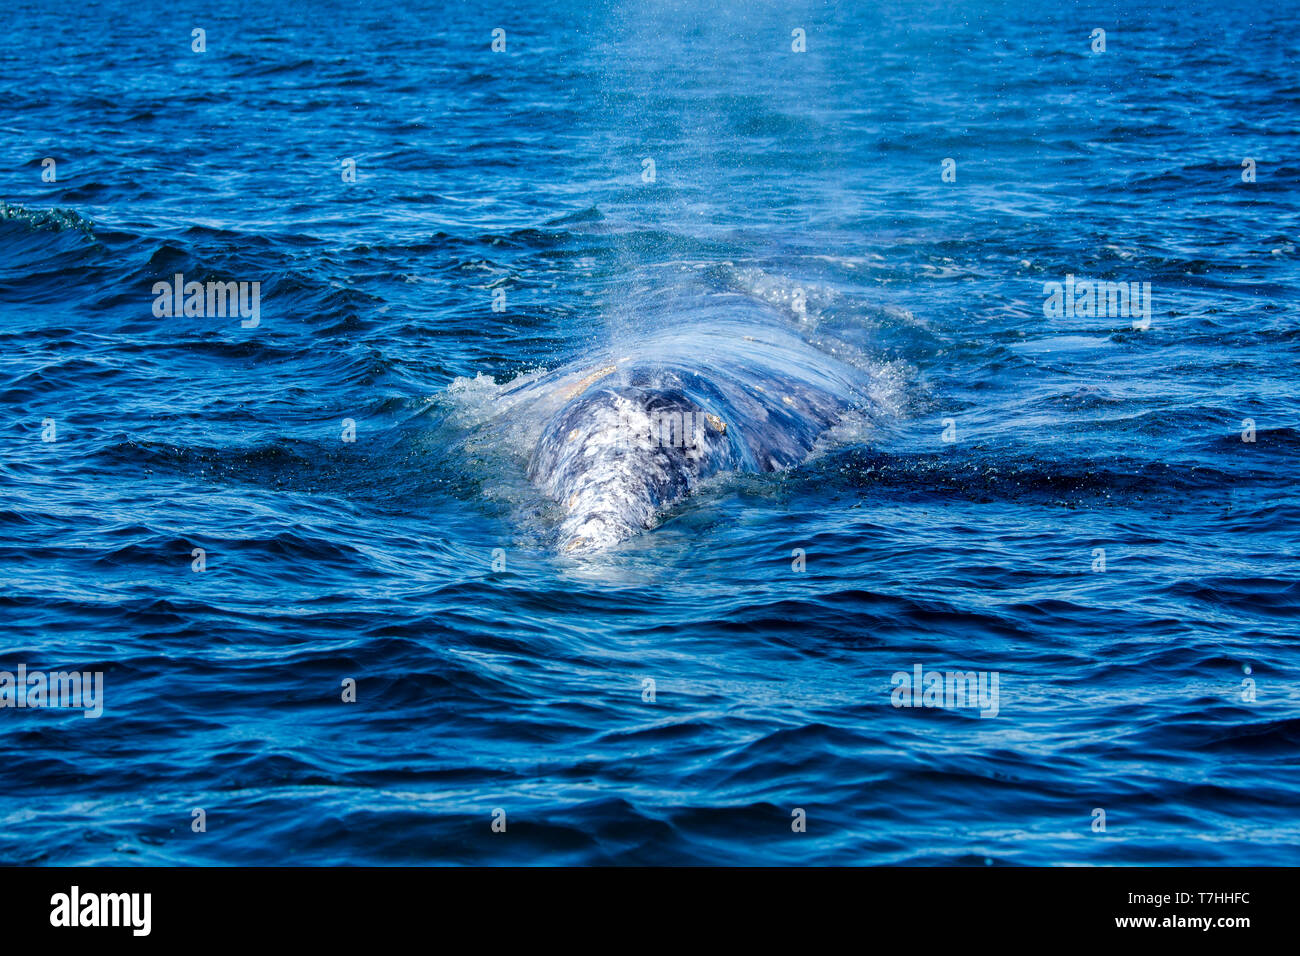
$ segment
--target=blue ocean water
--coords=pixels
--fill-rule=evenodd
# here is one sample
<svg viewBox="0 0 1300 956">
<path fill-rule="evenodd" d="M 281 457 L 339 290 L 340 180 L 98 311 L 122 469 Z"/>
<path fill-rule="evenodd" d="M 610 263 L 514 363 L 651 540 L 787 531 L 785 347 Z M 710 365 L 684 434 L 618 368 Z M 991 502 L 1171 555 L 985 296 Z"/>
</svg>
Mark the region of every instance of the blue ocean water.
<svg viewBox="0 0 1300 956">
<path fill-rule="evenodd" d="M 54 709 L 0 708 L 0 862 L 48 864 L 695 864 L 1289 864 L 1300 849 L 1297 317 L 1300 294 L 1300 6 L 1187 0 L 1177 3 L 701 3 L 150 3 L 50 4 L 11 0 L 0 18 L 0 394 L 4 395 L 0 669 L 102 671 L 103 716 Z M 568 557 L 554 547 L 554 509 L 526 478 L 527 450 L 492 412 L 502 384 L 678 328 L 686 344 L 703 314 L 725 299 L 792 326 L 872 377 L 870 421 L 786 472 L 725 476 L 669 510 L 657 527 L 597 556 Z M 916 668 L 997 675 L 998 710 L 895 705 L 897 680 Z M 257 317 L 156 314 L 156 282 L 260 282 Z M 1090 279 L 1150 285 L 1149 315 L 1047 314 L 1048 284 Z"/>
</svg>

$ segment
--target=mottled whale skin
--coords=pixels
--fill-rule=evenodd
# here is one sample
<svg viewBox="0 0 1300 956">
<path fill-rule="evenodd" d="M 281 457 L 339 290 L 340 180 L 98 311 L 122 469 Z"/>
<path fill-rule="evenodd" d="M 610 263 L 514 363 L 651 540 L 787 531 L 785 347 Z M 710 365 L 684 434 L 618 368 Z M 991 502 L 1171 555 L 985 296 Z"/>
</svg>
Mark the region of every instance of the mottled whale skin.
<svg viewBox="0 0 1300 956">
<path fill-rule="evenodd" d="M 521 383 L 506 386 L 501 395 L 510 415 L 528 415 L 540 424 L 528 464 L 528 479 L 564 509 L 556 546 L 564 553 L 599 552 L 656 525 L 662 511 L 683 499 L 705 478 L 728 471 L 766 472 L 786 469 L 804 462 L 821 436 L 861 403 L 862 372 L 811 347 L 795 330 L 776 323 L 732 320 L 684 330 L 666 329 L 619 353 L 606 353 Z"/>
</svg>

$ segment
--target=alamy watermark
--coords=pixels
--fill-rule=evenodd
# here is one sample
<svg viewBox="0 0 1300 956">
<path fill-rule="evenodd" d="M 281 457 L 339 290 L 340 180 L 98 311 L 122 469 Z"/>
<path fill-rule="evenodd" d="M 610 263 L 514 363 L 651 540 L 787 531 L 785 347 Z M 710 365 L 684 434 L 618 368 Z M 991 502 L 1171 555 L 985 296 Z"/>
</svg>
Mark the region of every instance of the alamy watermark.
<svg viewBox="0 0 1300 956">
<path fill-rule="evenodd" d="M 19 664 L 16 673 L 0 670 L 0 708 L 56 708 L 83 709 L 85 718 L 99 718 L 103 712 L 103 672 L 56 671 L 48 673 L 41 671 L 29 671 L 25 664 Z"/>
<path fill-rule="evenodd" d="M 220 318 L 240 316 L 242 328 L 256 328 L 260 323 L 260 281 L 229 281 L 209 280 L 206 284 L 195 281 L 186 282 L 182 273 L 176 273 L 172 282 L 160 281 L 153 285 L 152 294 L 156 297 L 153 306 L 153 315 L 160 318 L 173 317 L 197 317 Z"/>
<path fill-rule="evenodd" d="M 891 696 L 892 705 L 897 708 L 911 707 L 940 708 L 944 709 L 979 708 L 981 718 L 997 717 L 999 710 L 999 693 L 1000 673 L 996 671 L 926 671 L 920 663 L 914 665 L 911 672 L 899 671 L 892 675 L 891 682 L 894 686 Z"/>
<path fill-rule="evenodd" d="M 1043 313 L 1046 318 L 1102 317 L 1111 318 L 1136 318 L 1145 320 L 1149 324 L 1151 317 L 1151 282 L 1126 282 L 1077 278 L 1072 274 L 1068 274 L 1064 283 L 1053 281 L 1045 282 L 1043 286 L 1044 301 Z"/>
<path fill-rule="evenodd" d="M 673 409 L 654 410 L 644 414 L 624 408 L 619 415 L 619 434 L 625 449 L 648 450 L 656 447 L 681 449 L 687 458 L 698 458 L 704 451 L 703 437 L 706 430 L 721 435 L 726 435 L 726 425 L 717 416 L 705 411 L 684 411 Z"/>
<path fill-rule="evenodd" d="M 58 928 L 98 927 L 129 927 L 135 937 L 149 936 L 151 931 L 152 894 L 147 892 L 116 893 L 104 892 L 82 892 L 78 885 L 72 885 L 67 893 L 57 893 L 51 896 L 50 926 Z"/>
</svg>

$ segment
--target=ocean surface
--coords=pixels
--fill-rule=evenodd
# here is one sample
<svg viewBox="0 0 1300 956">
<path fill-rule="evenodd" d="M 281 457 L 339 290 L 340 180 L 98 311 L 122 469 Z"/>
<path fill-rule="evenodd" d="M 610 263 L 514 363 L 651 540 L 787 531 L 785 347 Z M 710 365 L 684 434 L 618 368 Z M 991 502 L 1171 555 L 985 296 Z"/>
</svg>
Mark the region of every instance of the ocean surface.
<svg viewBox="0 0 1300 956">
<path fill-rule="evenodd" d="M 102 672 L 102 717 L 51 707 L 0 707 L 0 862 L 30 864 L 1292 864 L 1300 862 L 1300 394 L 1300 7 L 1298 3 L 704 3 L 103 2 L 87 6 L 7 0 L 0 15 L 0 670 Z M 666 337 L 707 371 L 718 340 L 701 332 L 718 306 L 788 328 L 871 378 L 865 415 L 788 471 L 723 475 L 664 512 L 657 527 L 591 556 L 557 549 L 555 506 L 527 479 L 528 448 L 496 403 L 509 382 Z M 967 706 L 894 706 L 914 668 L 997 677 L 996 716 Z M 256 314 L 177 314 L 154 287 L 175 278 L 258 284 Z M 1050 307 L 1050 282 L 1149 283 L 1146 315 Z"/>
</svg>

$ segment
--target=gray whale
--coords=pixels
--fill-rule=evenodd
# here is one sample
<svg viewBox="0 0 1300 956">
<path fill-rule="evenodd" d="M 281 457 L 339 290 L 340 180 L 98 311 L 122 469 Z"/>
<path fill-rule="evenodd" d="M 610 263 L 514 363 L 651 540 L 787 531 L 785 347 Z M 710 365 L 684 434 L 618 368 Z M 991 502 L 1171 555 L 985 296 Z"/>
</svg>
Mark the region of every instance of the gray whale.
<svg viewBox="0 0 1300 956">
<path fill-rule="evenodd" d="M 533 484 L 562 507 L 557 546 L 561 552 L 580 553 L 603 550 L 656 525 L 663 510 L 686 498 L 701 481 L 722 472 L 770 472 L 791 468 L 806 460 L 819 440 L 851 411 L 864 408 L 863 371 L 817 349 L 804 340 L 797 327 L 765 309 L 752 310 L 685 328 L 665 327 L 620 350 L 607 350 L 546 374 L 506 385 L 499 394 L 503 414 L 535 422 L 526 474 Z"/>
</svg>

